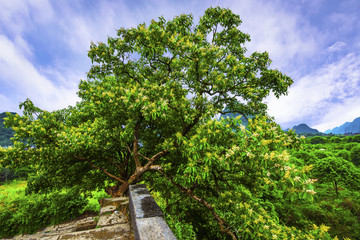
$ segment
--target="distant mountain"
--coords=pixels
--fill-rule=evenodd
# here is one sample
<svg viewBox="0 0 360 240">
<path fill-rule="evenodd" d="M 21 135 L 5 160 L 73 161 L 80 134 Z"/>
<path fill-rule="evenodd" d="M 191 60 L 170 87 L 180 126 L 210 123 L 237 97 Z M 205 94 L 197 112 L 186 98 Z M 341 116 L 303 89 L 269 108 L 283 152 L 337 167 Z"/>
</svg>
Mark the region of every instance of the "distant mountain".
<svg viewBox="0 0 360 240">
<path fill-rule="evenodd" d="M 332 129 L 327 130 L 323 133 L 343 134 L 348 133 L 360 133 L 360 117 L 358 117 L 351 122 L 347 122 L 340 126 L 336 127 Z"/>
<path fill-rule="evenodd" d="M 248 121 L 244 116 L 238 113 L 227 113 L 223 115 L 222 113 L 219 119 L 224 118 L 234 117 L 235 118 L 239 116 L 240 115 L 241 115 L 241 118 L 240 119 L 242 123 L 242 125 L 247 126 L 248 122 Z"/>
<path fill-rule="evenodd" d="M 9 128 L 5 128 L 4 123 L 4 118 L 7 116 L 5 112 L 0 114 L 0 146 L 8 146 L 12 145 L 10 138 L 14 136 L 14 132 L 13 130 Z M 17 113 L 11 113 L 15 115 Z"/>
<path fill-rule="evenodd" d="M 247 126 L 248 124 L 248 119 L 254 118 L 252 117 L 254 116 L 250 115 L 246 117 L 244 115 L 237 113 L 227 113 L 225 114 L 221 114 L 219 118 L 219 120 L 222 118 L 233 118 L 231 117 L 235 118 L 239 116 L 240 114 L 241 116 L 241 118 L 240 119 L 242 123 L 242 125 Z M 227 111 L 227 107 L 224 111 L 226 112 Z"/>
<path fill-rule="evenodd" d="M 298 134 L 309 133 L 317 134 L 320 133 L 317 129 L 310 128 L 309 126 L 303 123 L 297 126 L 292 127 L 292 128 L 295 132 L 296 133 Z"/>
</svg>

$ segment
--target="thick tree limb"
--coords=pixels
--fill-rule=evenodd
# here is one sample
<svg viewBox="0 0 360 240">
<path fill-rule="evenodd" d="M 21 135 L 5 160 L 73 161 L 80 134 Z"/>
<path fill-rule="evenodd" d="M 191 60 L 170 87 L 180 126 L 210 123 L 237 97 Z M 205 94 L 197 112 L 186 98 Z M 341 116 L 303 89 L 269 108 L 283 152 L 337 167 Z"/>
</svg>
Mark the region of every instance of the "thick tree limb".
<svg viewBox="0 0 360 240">
<path fill-rule="evenodd" d="M 162 170 L 162 169 L 161 165 L 154 165 L 150 166 L 149 170 L 153 170 L 157 171 Z"/>
<path fill-rule="evenodd" d="M 151 168 L 156 160 L 168 154 L 169 152 L 168 150 L 164 150 L 152 156 L 151 159 L 150 158 L 148 162 L 144 167 L 145 170 L 146 168 L 146 171 L 150 169 L 151 169 Z"/>
<path fill-rule="evenodd" d="M 151 158 L 145 156 L 140 153 L 138 153 L 139 155 L 140 156 L 152 163 L 153 163 L 158 159 L 161 157 L 162 157 L 168 154 L 169 152 L 168 150 L 164 150 L 160 152 L 159 152 L 151 157 Z"/>
<path fill-rule="evenodd" d="M 140 156 L 146 160 L 149 161 L 151 161 L 151 159 L 147 157 L 140 153 L 138 153 L 139 155 Z"/>
<path fill-rule="evenodd" d="M 110 177 L 118 181 L 119 182 L 124 183 L 127 182 L 122 179 L 110 173 L 105 169 L 101 167 L 94 165 L 89 159 L 81 157 L 75 155 L 74 157 L 80 160 L 88 162 L 93 168 L 99 170 L 103 172 Z"/>
</svg>

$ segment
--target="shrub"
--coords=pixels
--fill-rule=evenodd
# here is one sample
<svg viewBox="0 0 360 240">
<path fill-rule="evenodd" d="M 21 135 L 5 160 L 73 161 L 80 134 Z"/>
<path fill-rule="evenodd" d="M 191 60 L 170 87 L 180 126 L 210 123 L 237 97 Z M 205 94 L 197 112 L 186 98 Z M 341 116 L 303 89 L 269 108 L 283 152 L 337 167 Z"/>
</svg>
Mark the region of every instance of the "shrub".
<svg viewBox="0 0 360 240">
<path fill-rule="evenodd" d="M 94 191 L 91 193 L 91 197 L 87 198 L 88 202 L 86 206 L 84 207 L 83 212 L 93 212 L 98 213 L 100 210 L 101 206 L 99 202 L 99 200 L 104 199 L 102 198 L 107 198 L 112 197 L 106 193 L 103 189 L 99 191 Z"/>
<path fill-rule="evenodd" d="M 49 194 L 34 194 L 26 196 L 24 195 L 20 195 L 15 198 L 8 201 L 5 208 L 1 209 L 0 216 L 0 237 L 7 237 L 24 233 L 32 233 L 41 228 L 52 224 L 56 224 L 77 217 L 81 212 L 87 202 L 83 196 L 79 195 L 77 189 L 71 189 L 66 191 L 56 191 Z"/>
</svg>

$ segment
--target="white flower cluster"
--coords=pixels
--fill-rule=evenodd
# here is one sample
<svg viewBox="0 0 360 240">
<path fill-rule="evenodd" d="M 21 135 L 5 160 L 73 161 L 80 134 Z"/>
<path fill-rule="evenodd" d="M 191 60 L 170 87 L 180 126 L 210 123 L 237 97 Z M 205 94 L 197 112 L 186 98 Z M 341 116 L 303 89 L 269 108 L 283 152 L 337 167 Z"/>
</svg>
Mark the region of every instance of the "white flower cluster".
<svg viewBox="0 0 360 240">
<path fill-rule="evenodd" d="M 302 179 L 298 176 L 296 176 L 294 179 L 294 181 L 298 182 Z"/>
<path fill-rule="evenodd" d="M 305 184 L 312 184 L 316 182 L 317 181 L 319 180 L 317 179 L 307 179 L 305 182 Z"/>
<path fill-rule="evenodd" d="M 313 195 L 317 193 L 315 191 L 311 189 L 312 190 L 306 190 L 306 192 Z"/>
<path fill-rule="evenodd" d="M 283 170 L 287 171 L 293 169 L 289 166 L 285 166 L 282 168 L 280 169 Z"/>
<path fill-rule="evenodd" d="M 246 155 L 250 158 L 254 158 L 256 156 L 250 152 L 249 153 L 248 151 Z"/>
<path fill-rule="evenodd" d="M 238 151 L 240 150 L 240 147 L 236 145 L 235 145 L 233 146 L 232 147 L 232 148 L 228 150 L 228 151 L 225 156 L 227 158 L 231 157 L 232 156 Z"/>
<path fill-rule="evenodd" d="M 240 125 L 240 128 L 242 132 L 245 132 L 245 126 L 244 125 Z"/>
</svg>

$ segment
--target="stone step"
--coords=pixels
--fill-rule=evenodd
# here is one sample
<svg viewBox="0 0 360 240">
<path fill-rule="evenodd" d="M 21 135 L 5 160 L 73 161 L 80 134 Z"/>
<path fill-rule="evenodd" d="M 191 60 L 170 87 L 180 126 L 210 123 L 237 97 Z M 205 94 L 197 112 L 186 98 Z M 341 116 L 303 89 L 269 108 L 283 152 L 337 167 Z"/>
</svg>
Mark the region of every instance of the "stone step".
<svg viewBox="0 0 360 240">
<path fill-rule="evenodd" d="M 35 234 L 27 235 L 19 235 L 8 239 L 29 240 L 35 240 L 39 239 L 44 240 L 56 240 L 69 239 L 76 240 L 99 239 L 114 239 L 125 240 L 134 239 L 131 229 L 127 211 L 128 207 L 129 199 L 125 197 L 120 198 L 102 199 L 102 205 L 99 216 L 87 217 L 79 220 L 47 227 L 41 231 L 40 231 Z"/>
</svg>

